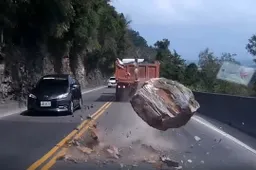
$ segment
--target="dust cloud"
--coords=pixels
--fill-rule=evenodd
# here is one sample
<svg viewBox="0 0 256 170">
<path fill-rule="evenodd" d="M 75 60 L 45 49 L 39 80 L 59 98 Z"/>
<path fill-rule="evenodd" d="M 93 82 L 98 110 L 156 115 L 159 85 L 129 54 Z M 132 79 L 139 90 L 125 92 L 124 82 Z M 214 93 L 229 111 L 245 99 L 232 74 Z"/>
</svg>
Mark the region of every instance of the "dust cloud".
<svg viewBox="0 0 256 170">
<path fill-rule="evenodd" d="M 142 162 L 155 163 L 159 162 L 161 156 L 165 155 L 169 155 L 172 148 L 173 147 L 171 141 L 167 137 L 167 132 L 162 132 L 158 130 L 154 129 L 147 124 L 138 116 L 134 113 L 128 113 L 126 114 L 122 114 L 122 117 L 117 119 L 126 120 L 122 121 L 112 129 L 104 129 L 99 125 L 99 140 L 106 145 L 114 146 L 118 148 L 121 156 L 119 162 L 128 164 L 136 162 Z"/>
<path fill-rule="evenodd" d="M 112 123 L 107 125 L 102 122 L 97 123 L 92 129 L 85 133 L 81 139 L 77 141 L 72 141 L 71 146 L 64 159 L 73 161 L 94 162 L 100 162 L 100 164 L 105 164 L 109 162 L 117 162 L 121 167 L 124 165 L 136 165 L 144 162 L 156 165 L 165 165 L 175 167 L 179 167 L 178 163 L 172 160 L 167 156 L 171 155 L 170 151 L 174 147 L 170 139 L 172 131 L 168 131 L 162 132 L 151 127 L 146 123 L 131 109 L 131 105 L 127 103 L 118 103 L 118 106 L 115 111 L 115 116 L 106 114 L 104 120 Z"/>
<path fill-rule="evenodd" d="M 118 125 L 113 129 L 103 129 L 99 129 L 101 141 L 114 145 L 118 147 L 128 147 L 135 143 L 139 143 L 144 145 L 151 146 L 156 149 L 159 150 L 168 150 L 172 149 L 172 144 L 166 133 L 171 133 L 170 131 L 164 132 L 155 129 L 151 127 L 147 124 L 138 116 L 134 112 L 132 113 L 122 114 L 121 120 L 125 120 L 125 122 L 116 122 Z"/>
<path fill-rule="evenodd" d="M 128 111 L 125 114 L 121 113 L 120 114 L 117 120 L 113 120 L 113 123 L 118 124 L 112 129 L 105 129 L 101 128 L 99 129 L 100 133 L 101 140 L 107 143 L 113 144 L 114 145 L 118 147 L 125 147 L 130 146 L 135 143 L 137 144 L 139 143 L 145 145 L 150 146 L 158 150 L 168 150 L 172 149 L 173 146 L 170 139 L 170 135 L 173 131 L 165 131 L 165 132 L 157 130 L 151 127 L 146 123 L 131 109 L 133 107 L 129 104 L 127 102 L 120 107 L 120 112 Z M 143 85 L 143 81 L 139 81 L 136 91 Z M 99 126 L 100 128 L 100 123 Z"/>
</svg>

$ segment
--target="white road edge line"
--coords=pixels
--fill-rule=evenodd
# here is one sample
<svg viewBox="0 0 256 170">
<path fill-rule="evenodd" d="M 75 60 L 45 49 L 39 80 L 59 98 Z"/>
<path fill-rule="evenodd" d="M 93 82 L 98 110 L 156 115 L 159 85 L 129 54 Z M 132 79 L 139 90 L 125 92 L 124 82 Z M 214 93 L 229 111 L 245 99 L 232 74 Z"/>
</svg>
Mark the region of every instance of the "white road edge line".
<svg viewBox="0 0 256 170">
<path fill-rule="evenodd" d="M 256 150 L 247 145 L 241 141 L 237 139 L 229 134 L 219 129 L 206 120 L 198 116 L 194 116 L 190 119 L 192 119 L 203 125 L 220 134 L 224 136 L 238 145 L 246 149 L 256 155 Z"/>
<path fill-rule="evenodd" d="M 8 111 L 4 114 L 0 114 L 0 119 L 4 117 L 5 117 L 16 114 L 26 111 L 26 108 L 20 108 L 16 109 L 12 111 Z M 90 90 L 82 91 L 82 94 L 86 94 L 91 92 L 99 90 L 108 87 L 106 86 L 99 86 L 101 87 L 94 88 Z"/>
<path fill-rule="evenodd" d="M 19 108 L 21 109 L 17 109 L 14 111 L 8 111 L 4 114 L 2 114 L 0 115 L 0 119 L 4 117 L 5 117 L 16 114 L 26 111 L 26 108 Z"/>
</svg>

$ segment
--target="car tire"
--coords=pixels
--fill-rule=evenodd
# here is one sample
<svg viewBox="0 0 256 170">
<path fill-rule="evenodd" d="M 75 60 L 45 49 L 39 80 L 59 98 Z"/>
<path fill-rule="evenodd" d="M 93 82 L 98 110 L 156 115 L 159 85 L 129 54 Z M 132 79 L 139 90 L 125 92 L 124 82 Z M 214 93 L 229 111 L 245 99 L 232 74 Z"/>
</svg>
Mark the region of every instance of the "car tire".
<svg viewBox="0 0 256 170">
<path fill-rule="evenodd" d="M 28 109 L 24 112 L 22 113 L 27 113 L 25 114 L 29 115 L 33 114 L 34 110 L 31 108 L 26 108 Z"/>
<path fill-rule="evenodd" d="M 74 104 L 72 100 L 71 101 L 69 107 L 69 114 L 72 115 L 73 115 L 74 111 Z"/>
<path fill-rule="evenodd" d="M 81 97 L 79 100 L 78 110 L 79 109 L 81 109 L 83 104 L 83 101 Z"/>
<path fill-rule="evenodd" d="M 27 106 L 27 110 L 25 111 L 29 112 L 32 112 L 33 110 L 33 108 Z"/>
<path fill-rule="evenodd" d="M 31 108 L 27 106 L 27 111 L 31 111 Z"/>
<path fill-rule="evenodd" d="M 111 88 L 111 86 L 108 86 L 108 88 Z"/>
</svg>

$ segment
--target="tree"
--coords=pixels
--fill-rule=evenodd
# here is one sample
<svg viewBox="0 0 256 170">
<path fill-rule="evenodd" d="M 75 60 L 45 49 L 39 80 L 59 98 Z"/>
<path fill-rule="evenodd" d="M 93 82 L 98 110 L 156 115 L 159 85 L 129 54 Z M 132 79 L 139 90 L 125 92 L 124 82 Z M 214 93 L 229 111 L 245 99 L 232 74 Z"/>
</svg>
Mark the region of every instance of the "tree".
<svg viewBox="0 0 256 170">
<path fill-rule="evenodd" d="M 127 31 L 130 39 L 134 46 L 139 47 L 147 47 L 148 45 L 146 40 L 141 36 L 140 37 L 140 33 L 137 31 L 130 29 L 127 30 Z"/>
<path fill-rule="evenodd" d="M 189 64 L 188 66 L 186 66 L 184 78 L 185 78 L 184 83 L 187 85 L 191 86 L 196 84 L 200 82 L 199 81 L 200 79 L 197 65 L 194 63 Z"/>
<path fill-rule="evenodd" d="M 254 35 L 256 34 L 252 35 L 250 39 L 249 38 L 248 42 L 246 46 L 246 49 L 249 53 L 255 57 L 256 55 L 256 35 Z M 253 59 L 254 62 L 256 62 L 256 59 Z"/>
<path fill-rule="evenodd" d="M 228 62 L 236 64 L 240 64 L 239 65 L 241 64 L 233 58 L 238 55 L 234 54 L 228 53 L 222 53 L 222 54 L 219 60 L 221 62 L 219 63 Z"/>
<path fill-rule="evenodd" d="M 250 89 L 241 85 L 221 80 L 218 80 L 216 77 L 219 70 L 223 62 L 231 62 L 237 64 L 241 64 L 233 58 L 237 55 L 229 53 L 224 53 L 219 57 L 215 56 L 213 52 L 210 52 L 208 48 L 207 48 L 199 54 L 199 66 L 201 67 L 201 71 L 199 73 L 201 79 L 200 83 L 201 83 L 200 87 L 202 88 L 201 90 L 210 92 L 223 93 L 232 94 L 247 95 L 250 93 Z"/>
<path fill-rule="evenodd" d="M 122 13 L 118 13 L 113 6 L 110 5 L 109 0 L 42 0 L 33 1 L 23 0 L 16 1 L 12 0 L 4 0 L 0 2 L 0 31 L 1 43 L 5 43 L 5 49 L 0 45 L 0 55 L 9 54 L 6 58 L 6 72 L 10 75 L 18 75 L 19 78 L 12 77 L 12 81 L 17 80 L 17 84 L 22 84 L 26 81 L 30 82 L 32 75 L 40 75 L 45 74 L 45 70 L 42 72 L 43 62 L 35 62 L 38 60 L 42 61 L 49 58 L 55 72 L 59 72 L 63 71 L 62 66 L 62 59 L 65 55 L 69 57 L 69 65 L 74 76 L 78 76 L 78 69 L 79 65 L 84 64 L 86 73 L 96 69 L 101 69 L 104 74 L 113 74 L 113 64 L 116 57 L 123 57 L 127 50 L 128 42 L 128 26 L 129 22 Z M 139 32 L 133 31 L 134 34 L 139 37 L 136 42 L 145 46 L 146 42 L 144 38 L 139 36 Z M 15 73 L 11 73 L 14 69 L 12 67 L 13 63 L 20 64 L 16 69 Z M 27 84 L 22 86 L 26 89 Z M 20 66 L 22 69 L 18 70 Z"/>
<path fill-rule="evenodd" d="M 162 41 L 158 41 L 154 44 L 154 48 L 155 47 L 157 52 L 156 59 L 157 60 L 161 61 L 165 59 L 165 58 L 170 56 L 171 54 L 170 50 L 168 49 L 170 45 L 170 41 L 167 39 L 163 39 Z"/>
<path fill-rule="evenodd" d="M 215 56 L 213 52 L 211 52 L 207 47 L 204 51 L 200 52 L 199 56 L 199 60 L 198 64 L 201 69 L 201 76 L 203 85 L 202 86 L 206 88 L 208 90 L 213 91 L 214 89 L 215 81 L 217 73 L 220 67 L 219 61 L 217 57 Z"/>
<path fill-rule="evenodd" d="M 184 78 L 185 60 L 181 59 L 181 56 L 174 50 L 173 54 L 169 49 L 170 42 L 168 39 L 164 39 L 161 41 L 157 41 L 154 45 L 157 52 L 156 59 L 160 61 L 161 62 L 160 69 L 160 74 L 161 76 L 169 79 L 176 80 L 181 82 L 185 79 Z"/>
<path fill-rule="evenodd" d="M 156 52 L 156 50 L 152 47 L 148 45 L 146 40 L 141 36 L 139 32 L 132 30 L 134 29 L 129 28 L 127 31 L 127 38 L 129 46 L 128 45 L 126 53 L 125 58 L 132 58 L 137 55 L 136 52 L 139 51 L 139 58 L 142 58 L 146 60 L 147 61 L 151 62 L 155 60 Z"/>
</svg>

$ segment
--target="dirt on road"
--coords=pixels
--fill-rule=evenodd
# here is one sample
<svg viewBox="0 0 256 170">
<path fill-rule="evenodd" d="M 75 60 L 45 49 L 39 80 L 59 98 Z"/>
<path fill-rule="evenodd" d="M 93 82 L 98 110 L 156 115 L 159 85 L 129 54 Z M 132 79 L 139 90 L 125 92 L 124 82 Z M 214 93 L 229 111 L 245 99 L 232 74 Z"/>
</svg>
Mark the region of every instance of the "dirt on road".
<svg viewBox="0 0 256 170">
<path fill-rule="evenodd" d="M 116 129 L 108 129 L 94 123 L 91 123 L 88 129 L 82 137 L 76 140 L 69 141 L 69 148 L 65 156 L 61 157 L 60 159 L 77 163 L 82 162 L 93 162 L 99 166 L 103 166 L 110 163 L 115 163 L 119 164 L 121 168 L 127 166 L 139 166 L 140 163 L 148 163 L 158 169 L 167 168 L 178 169 L 182 169 L 180 163 L 175 160 L 171 159 L 171 142 L 166 140 L 162 135 L 162 132 L 154 129 L 150 127 L 139 118 L 135 116 L 130 125 L 129 124 L 123 125 Z"/>
</svg>

